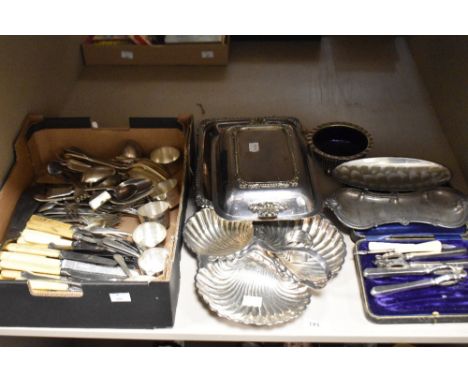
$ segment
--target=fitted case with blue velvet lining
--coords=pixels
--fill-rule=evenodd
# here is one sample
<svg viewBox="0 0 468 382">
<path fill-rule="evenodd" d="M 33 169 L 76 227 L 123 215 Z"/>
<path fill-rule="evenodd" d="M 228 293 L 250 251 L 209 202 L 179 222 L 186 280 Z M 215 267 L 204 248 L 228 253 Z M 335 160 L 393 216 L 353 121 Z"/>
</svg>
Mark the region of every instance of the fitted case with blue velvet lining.
<svg viewBox="0 0 468 382">
<path fill-rule="evenodd" d="M 464 322 L 468 322 L 468 278 L 452 286 L 438 286 L 383 295 L 375 297 L 371 295 L 370 291 L 374 286 L 401 283 L 419 280 L 423 277 L 434 277 L 432 276 L 398 276 L 374 279 L 364 278 L 363 273 L 364 269 L 375 266 L 375 254 L 358 255 L 356 251 L 367 251 L 369 241 L 418 243 L 431 240 L 439 240 L 444 244 L 452 245 L 456 248 L 468 248 L 468 239 L 466 235 L 466 227 L 447 229 L 424 224 L 412 224 L 404 226 L 397 224 L 390 224 L 363 231 L 353 231 L 353 238 L 357 240 L 355 247 L 355 263 L 357 271 L 361 295 L 363 300 L 365 314 L 369 320 L 378 323 Z M 450 256 L 450 260 L 468 260 L 468 254 Z M 433 258 L 429 261 L 435 261 L 439 259 Z"/>
</svg>

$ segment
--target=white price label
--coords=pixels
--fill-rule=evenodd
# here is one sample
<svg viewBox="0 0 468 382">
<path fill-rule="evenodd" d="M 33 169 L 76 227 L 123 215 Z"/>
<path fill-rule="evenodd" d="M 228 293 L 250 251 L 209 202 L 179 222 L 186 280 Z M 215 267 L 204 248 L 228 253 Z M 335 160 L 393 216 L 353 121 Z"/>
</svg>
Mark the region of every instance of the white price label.
<svg viewBox="0 0 468 382">
<path fill-rule="evenodd" d="M 258 152 L 260 150 L 259 145 L 259 143 L 257 142 L 250 142 L 249 145 L 249 152 Z"/>
<path fill-rule="evenodd" d="M 214 56 L 214 52 L 210 50 L 211 51 L 201 51 L 201 58 L 204 59 L 213 59 L 215 55 Z"/>
<path fill-rule="evenodd" d="M 242 306 L 255 307 L 260 308 L 262 305 L 262 297 L 258 296 L 253 296 L 245 295 L 243 298 L 242 302 Z"/>
<path fill-rule="evenodd" d="M 131 298 L 130 293 L 126 292 L 128 293 L 110 293 L 109 296 L 112 303 L 119 302 L 131 302 Z"/>
<path fill-rule="evenodd" d="M 121 53 L 121 58 L 124 59 L 133 60 L 134 56 L 134 53 L 131 51 L 122 50 Z"/>
<path fill-rule="evenodd" d="M 90 207 L 94 210 L 98 209 L 100 207 L 112 198 L 112 197 L 108 191 L 105 191 L 101 193 L 93 199 L 89 201 L 89 203 Z"/>
</svg>

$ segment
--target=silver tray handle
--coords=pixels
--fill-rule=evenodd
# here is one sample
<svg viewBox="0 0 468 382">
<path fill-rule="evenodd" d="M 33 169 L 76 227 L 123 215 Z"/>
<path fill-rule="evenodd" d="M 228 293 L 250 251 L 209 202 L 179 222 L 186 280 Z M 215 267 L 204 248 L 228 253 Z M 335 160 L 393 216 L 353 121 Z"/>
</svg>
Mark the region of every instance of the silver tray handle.
<svg viewBox="0 0 468 382">
<path fill-rule="evenodd" d="M 287 208 L 283 204 L 275 202 L 261 202 L 259 203 L 251 203 L 248 207 L 250 211 L 257 214 L 260 219 L 273 219 L 277 217 L 280 212 L 285 210 Z"/>
</svg>

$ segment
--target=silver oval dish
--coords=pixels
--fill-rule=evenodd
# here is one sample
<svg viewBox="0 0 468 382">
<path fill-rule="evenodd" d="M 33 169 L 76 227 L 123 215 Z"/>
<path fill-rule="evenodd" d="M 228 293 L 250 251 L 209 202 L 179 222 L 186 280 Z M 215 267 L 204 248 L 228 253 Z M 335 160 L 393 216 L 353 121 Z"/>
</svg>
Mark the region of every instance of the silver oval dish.
<svg viewBox="0 0 468 382">
<path fill-rule="evenodd" d="M 253 237 L 253 226 L 251 222 L 245 221 L 228 221 L 219 217 L 212 208 L 206 208 L 199 211 L 191 217 L 186 222 L 183 234 L 184 238 L 184 242 L 190 250 L 199 256 L 229 256 L 240 250 L 250 243 Z"/>
<path fill-rule="evenodd" d="M 229 220 L 283 220 L 300 219 L 314 214 L 319 208 L 316 191 L 309 170 L 308 156 L 298 120 L 290 120 L 273 123 L 265 122 L 234 126 L 220 130 L 218 138 L 214 142 L 216 147 L 212 147 L 211 163 L 212 173 L 218 177 L 211 177 L 212 200 L 215 211 L 222 217 Z"/>
<path fill-rule="evenodd" d="M 378 191 L 414 191 L 424 189 L 429 189 L 447 183 L 451 178 L 451 173 L 447 168 L 437 163 L 419 159 L 412 158 L 392 157 L 375 157 L 355 160 L 343 163 L 333 170 L 333 176 L 341 182 L 350 186 Z"/>
<path fill-rule="evenodd" d="M 352 188 L 341 188 L 332 196 L 325 201 L 325 205 L 332 210 L 339 220 L 348 227 L 355 229 L 368 229 L 380 225 L 394 223 L 406 224 L 413 223 L 424 223 L 447 228 L 454 228 L 466 225 L 468 218 L 468 200 L 465 195 L 451 188 L 440 187 L 432 190 L 390 194 L 374 193 Z"/>
<path fill-rule="evenodd" d="M 314 216 L 300 221 L 288 221 L 276 222 L 254 223 L 254 230 L 255 236 L 265 241 L 273 247 L 291 246 L 306 247 L 310 248 L 323 258 L 327 264 L 331 273 L 331 277 L 336 277 L 344 262 L 346 254 L 346 246 L 342 235 L 338 229 L 327 219 L 318 214 Z M 300 237 L 294 240 L 289 235 L 298 230 L 305 232 L 312 241 L 306 244 Z"/>
<path fill-rule="evenodd" d="M 273 261 L 266 251 L 259 246 L 255 245 L 246 248 L 234 258 L 226 258 L 207 263 L 198 270 L 196 277 L 196 289 L 209 308 L 220 316 L 236 322 L 251 325 L 264 325 L 268 326 L 281 324 L 289 321 L 299 316 L 306 308 L 310 301 L 311 292 L 308 287 L 296 281 L 294 277 L 285 269 L 279 266 L 277 262 Z"/>
</svg>

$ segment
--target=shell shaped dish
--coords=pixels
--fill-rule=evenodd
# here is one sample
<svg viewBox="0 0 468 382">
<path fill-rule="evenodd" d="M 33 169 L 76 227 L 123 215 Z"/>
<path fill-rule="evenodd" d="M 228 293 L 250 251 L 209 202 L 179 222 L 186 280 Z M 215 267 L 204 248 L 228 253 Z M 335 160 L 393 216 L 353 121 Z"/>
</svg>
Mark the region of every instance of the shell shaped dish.
<svg viewBox="0 0 468 382">
<path fill-rule="evenodd" d="M 296 248 L 289 248 L 286 250 L 273 252 L 276 257 L 281 261 L 282 265 L 287 267 L 288 269 L 298 281 L 314 289 L 324 288 L 329 280 L 332 276 L 327 263 L 323 259 L 319 257 L 320 261 L 316 257 L 316 253 L 303 246 L 296 246 Z"/>
<path fill-rule="evenodd" d="M 186 223 L 184 231 L 184 241 L 188 248 L 198 256 L 228 256 L 240 250 L 250 243 L 253 237 L 253 226 L 251 222 L 245 221 L 228 221 L 218 216 L 212 208 L 205 208 L 194 214 Z"/>
<path fill-rule="evenodd" d="M 306 308 L 310 301 L 310 289 L 297 281 L 287 270 L 281 267 L 271 259 L 265 250 L 258 246 L 250 246 L 239 252 L 235 258 L 221 258 L 213 262 L 209 262 L 203 267 L 199 268 L 196 278 L 196 288 L 203 300 L 208 304 L 209 308 L 221 317 L 237 322 L 250 325 L 263 325 L 270 326 L 285 323 L 299 316 Z"/>
<path fill-rule="evenodd" d="M 390 157 L 374 157 L 355 160 L 341 164 L 333 170 L 333 176 L 341 182 L 350 186 L 377 191 L 414 191 L 424 189 L 429 189 L 447 183 L 451 178 L 451 173 L 446 167 L 437 163 L 419 159 L 412 158 Z"/>
<path fill-rule="evenodd" d="M 320 215 L 298 221 L 286 221 L 276 222 L 254 223 L 255 236 L 269 243 L 272 247 L 289 246 L 293 245 L 304 246 L 299 242 L 295 243 L 287 242 L 285 238 L 287 234 L 293 230 L 301 230 L 310 235 L 312 242 L 306 245 L 316 252 L 324 259 L 328 266 L 331 273 L 331 277 L 336 277 L 344 262 L 346 254 L 346 246 L 342 235 L 336 227 L 326 218 Z"/>
</svg>

